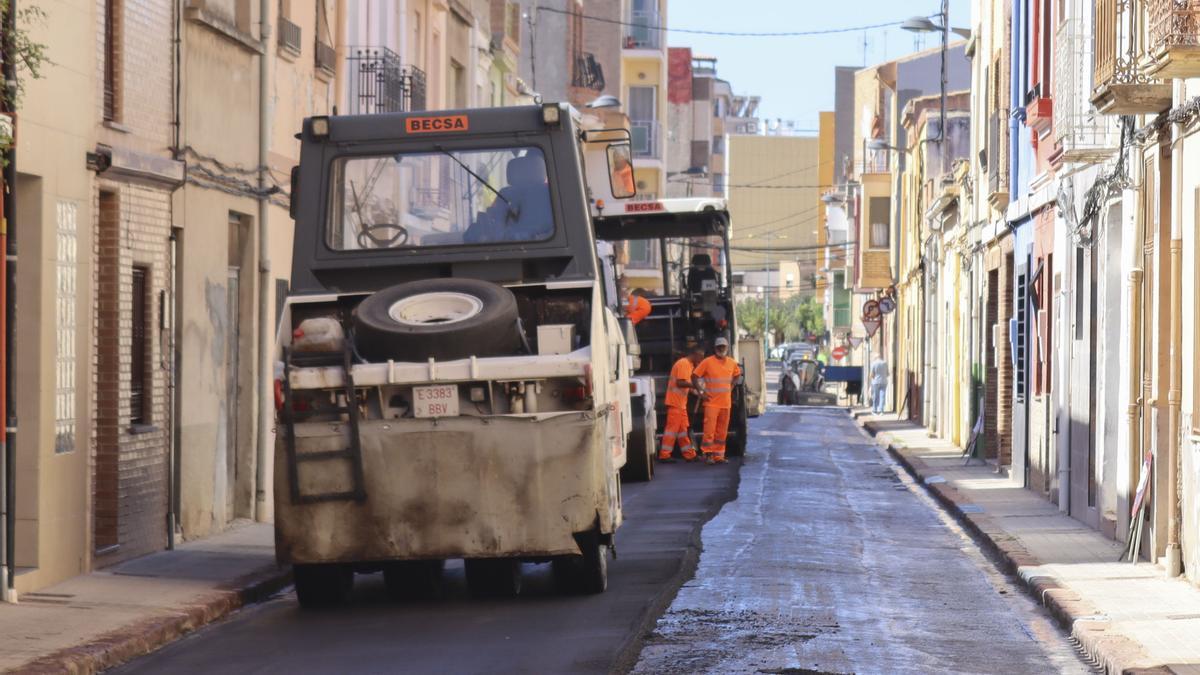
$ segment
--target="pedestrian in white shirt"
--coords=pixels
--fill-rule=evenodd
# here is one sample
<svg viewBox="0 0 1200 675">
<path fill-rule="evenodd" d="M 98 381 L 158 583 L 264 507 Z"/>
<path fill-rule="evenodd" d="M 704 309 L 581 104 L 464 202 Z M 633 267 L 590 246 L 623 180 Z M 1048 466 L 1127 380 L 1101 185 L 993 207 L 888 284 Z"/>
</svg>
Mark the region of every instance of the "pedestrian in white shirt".
<svg viewBox="0 0 1200 675">
<path fill-rule="evenodd" d="M 871 377 L 873 412 L 878 415 L 884 412 L 885 403 L 888 380 L 888 368 L 886 363 L 882 358 L 877 356 L 870 366 Z"/>
</svg>

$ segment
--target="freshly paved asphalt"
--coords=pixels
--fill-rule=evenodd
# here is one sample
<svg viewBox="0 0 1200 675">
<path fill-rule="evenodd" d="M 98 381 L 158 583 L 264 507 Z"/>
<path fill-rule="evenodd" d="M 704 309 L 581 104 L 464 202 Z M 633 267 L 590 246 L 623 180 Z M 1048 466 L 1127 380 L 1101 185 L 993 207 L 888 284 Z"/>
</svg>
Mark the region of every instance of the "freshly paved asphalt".
<svg viewBox="0 0 1200 675">
<path fill-rule="evenodd" d="M 742 468 L 739 496 L 703 527 L 703 554 L 694 578 L 686 583 L 646 641 L 633 673 L 1029 673 L 1088 672 L 1049 617 L 981 555 L 977 546 L 858 429 L 844 409 L 779 408 L 760 419 L 752 432 L 752 448 Z"/>
<path fill-rule="evenodd" d="M 1089 672 L 1051 620 L 980 553 L 976 544 L 856 428 L 842 408 L 774 408 L 752 423 L 751 444 L 744 466 L 737 466 L 672 465 L 661 468 L 653 483 L 625 486 L 626 521 L 617 537 L 619 558 L 610 564 L 610 590 L 596 597 L 555 595 L 547 565 L 526 565 L 524 593 L 514 600 L 484 601 L 468 598 L 460 562 L 447 566 L 443 598 L 404 604 L 387 600 L 380 575 L 359 575 L 352 603 L 336 611 L 302 612 L 289 592 L 121 668 L 121 673 L 352 673 L 696 673 L 1016 673 Z"/>
<path fill-rule="evenodd" d="M 627 670 L 636 658 L 640 637 L 646 633 L 693 570 L 700 550 L 699 534 L 702 524 L 736 493 L 738 465 L 719 466 L 696 464 L 661 465 L 653 482 L 623 486 L 625 521 L 617 536 L 618 559 L 610 561 L 608 591 L 598 596 L 565 596 L 555 593 L 548 565 L 524 565 L 522 595 L 508 600 L 475 600 L 467 595 L 461 560 L 447 564 L 442 597 L 433 601 L 398 602 L 387 599 L 381 574 L 358 576 L 350 605 L 331 611 L 301 611 L 291 591 L 120 668 L 121 673 L 598 673 Z"/>
</svg>

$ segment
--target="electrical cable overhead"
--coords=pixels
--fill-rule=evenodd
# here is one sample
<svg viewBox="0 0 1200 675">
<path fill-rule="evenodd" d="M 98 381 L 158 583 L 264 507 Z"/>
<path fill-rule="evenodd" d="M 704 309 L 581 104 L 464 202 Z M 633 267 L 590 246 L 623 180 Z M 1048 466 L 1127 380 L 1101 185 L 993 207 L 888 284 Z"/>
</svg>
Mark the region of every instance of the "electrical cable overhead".
<svg viewBox="0 0 1200 675">
<path fill-rule="evenodd" d="M 855 32 L 881 28 L 886 28 L 900 25 L 903 21 L 894 21 L 874 24 L 804 31 L 753 32 L 724 31 L 674 28 L 649 24 L 630 22 L 585 14 L 568 10 L 539 6 L 535 10 L 576 17 L 586 20 L 643 29 L 685 34 L 737 37 L 806 37 Z"/>
</svg>

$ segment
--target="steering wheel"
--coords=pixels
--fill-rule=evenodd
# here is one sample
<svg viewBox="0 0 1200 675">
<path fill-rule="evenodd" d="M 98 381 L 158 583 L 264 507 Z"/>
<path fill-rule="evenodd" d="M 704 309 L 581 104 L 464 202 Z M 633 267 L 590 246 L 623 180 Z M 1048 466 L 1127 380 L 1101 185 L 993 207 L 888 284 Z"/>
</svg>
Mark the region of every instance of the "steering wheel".
<svg viewBox="0 0 1200 675">
<path fill-rule="evenodd" d="M 360 225 L 357 241 L 360 248 L 389 248 L 405 244 L 409 238 L 409 231 L 402 225 L 390 223 L 381 223 L 367 224 Z M 387 236 L 376 235 L 376 232 L 381 230 L 395 230 L 394 234 Z"/>
</svg>

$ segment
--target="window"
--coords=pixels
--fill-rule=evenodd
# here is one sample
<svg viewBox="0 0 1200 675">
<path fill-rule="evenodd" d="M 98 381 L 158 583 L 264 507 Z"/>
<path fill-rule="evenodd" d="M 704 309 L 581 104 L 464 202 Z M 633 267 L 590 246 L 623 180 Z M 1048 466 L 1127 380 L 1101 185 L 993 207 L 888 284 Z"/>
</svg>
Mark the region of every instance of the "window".
<svg viewBox="0 0 1200 675">
<path fill-rule="evenodd" d="M 611 191 L 614 197 L 620 199 L 630 198 L 636 195 L 636 187 L 634 177 L 634 169 L 631 159 L 631 149 L 628 143 L 609 144 L 607 149 L 610 174 Z"/>
<path fill-rule="evenodd" d="M 120 121 L 121 67 L 121 51 L 119 45 L 121 33 L 121 0 L 105 0 L 103 8 L 104 17 L 103 40 L 104 75 L 103 90 L 103 121 Z"/>
<path fill-rule="evenodd" d="M 145 267 L 136 266 L 132 268 L 131 299 L 132 308 L 130 350 L 130 393 L 129 397 L 130 415 L 130 425 L 141 425 L 150 423 L 149 406 L 149 341 L 147 337 L 150 316 L 148 292 L 149 269 Z"/>
<path fill-rule="evenodd" d="M 1024 402 L 1026 393 L 1027 377 L 1027 365 L 1026 356 L 1028 342 L 1027 338 L 1028 322 L 1028 297 L 1026 279 L 1026 275 L 1022 273 L 1017 275 L 1015 291 L 1015 304 L 1016 308 L 1014 344 L 1014 387 L 1015 401 L 1019 403 Z"/>
<path fill-rule="evenodd" d="M 450 62 L 451 80 L 454 107 L 462 109 L 467 107 L 467 83 L 466 72 L 464 66 L 451 58 Z"/>
<path fill-rule="evenodd" d="M 55 377 L 56 381 L 55 452 L 72 452 L 75 448 L 76 417 L 75 412 L 76 379 L 77 291 L 77 222 L 78 208 L 74 202 L 64 200 L 57 203 L 57 260 Z"/>
<path fill-rule="evenodd" d="M 335 162 L 327 244 L 333 249 L 343 251 L 409 248 L 519 241 L 541 241 L 551 238 L 555 225 L 545 159 L 540 148 L 526 147 L 344 158 Z"/>
<path fill-rule="evenodd" d="M 871 248 L 888 248 L 890 244 L 890 197 L 871 197 L 868 204 L 870 221 L 869 244 Z"/>
<path fill-rule="evenodd" d="M 721 173 L 714 173 L 712 177 L 712 188 L 714 196 L 723 196 L 725 193 L 725 176 Z"/>
<path fill-rule="evenodd" d="M 657 240 L 631 240 L 627 242 L 627 265 L 632 268 L 641 269 L 652 268 L 657 267 L 658 255 Z"/>
</svg>

